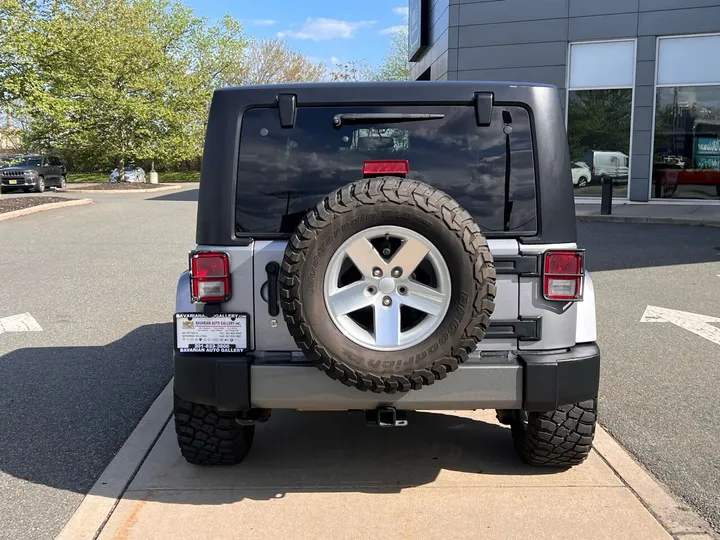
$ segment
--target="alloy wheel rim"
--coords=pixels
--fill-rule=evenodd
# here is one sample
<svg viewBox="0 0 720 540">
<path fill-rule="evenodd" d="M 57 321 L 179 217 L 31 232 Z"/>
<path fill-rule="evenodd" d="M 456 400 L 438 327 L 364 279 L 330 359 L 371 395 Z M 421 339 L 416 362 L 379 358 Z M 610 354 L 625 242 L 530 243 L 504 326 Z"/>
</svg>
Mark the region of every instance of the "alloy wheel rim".
<svg viewBox="0 0 720 540">
<path fill-rule="evenodd" d="M 440 325 L 448 310 L 451 293 L 451 278 L 446 262 L 435 245 L 415 231 L 399 226 L 379 226 L 364 230 L 347 239 L 332 256 L 324 276 L 324 297 L 327 310 L 335 326 L 350 340 L 368 349 L 386 351 L 407 349 L 427 339 Z"/>
</svg>

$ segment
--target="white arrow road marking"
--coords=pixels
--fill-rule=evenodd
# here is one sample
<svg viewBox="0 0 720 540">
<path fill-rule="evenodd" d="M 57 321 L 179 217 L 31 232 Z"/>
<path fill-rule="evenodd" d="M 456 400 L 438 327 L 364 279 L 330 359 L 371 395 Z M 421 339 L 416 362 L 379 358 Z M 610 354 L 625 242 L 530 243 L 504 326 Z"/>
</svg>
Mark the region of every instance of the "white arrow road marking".
<svg viewBox="0 0 720 540">
<path fill-rule="evenodd" d="M 36 331 L 42 331 L 42 329 L 38 322 L 28 313 L 24 313 L 22 314 L 1 318 L 0 319 L 0 334 L 7 332 Z"/>
<path fill-rule="evenodd" d="M 720 318 L 687 312 L 669 309 L 648 305 L 640 321 L 643 322 L 669 322 L 687 330 L 716 344 L 720 345 L 720 328 L 711 325 L 710 323 L 720 323 Z"/>
</svg>

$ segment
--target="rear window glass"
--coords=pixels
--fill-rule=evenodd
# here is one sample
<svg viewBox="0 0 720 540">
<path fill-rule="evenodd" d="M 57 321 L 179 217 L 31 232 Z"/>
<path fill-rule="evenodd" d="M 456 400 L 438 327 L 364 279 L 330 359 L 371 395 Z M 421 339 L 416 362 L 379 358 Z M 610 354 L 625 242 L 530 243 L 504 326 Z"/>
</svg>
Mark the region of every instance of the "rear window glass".
<svg viewBox="0 0 720 540">
<path fill-rule="evenodd" d="M 242 120 L 236 211 L 237 234 L 292 233 L 304 214 L 331 191 L 361 178 L 365 160 L 400 159 L 409 160 L 410 172 L 408 178 L 420 180 L 446 192 L 468 210 L 486 233 L 532 234 L 537 232 L 536 185 L 530 120 L 527 110 L 516 106 L 503 107 L 495 105 L 490 127 L 477 127 L 473 107 L 445 106 L 399 107 L 326 107 L 298 108 L 295 128 L 281 129 L 278 109 L 251 109 L 244 114 Z M 344 124 L 338 130 L 332 126 L 335 115 L 355 113 L 413 113 L 443 115 L 441 119 L 404 122 L 372 120 L 362 124 Z M 506 148 L 509 148 L 510 178 L 506 191 Z M 504 120 L 511 120 L 511 129 L 507 129 Z"/>
</svg>

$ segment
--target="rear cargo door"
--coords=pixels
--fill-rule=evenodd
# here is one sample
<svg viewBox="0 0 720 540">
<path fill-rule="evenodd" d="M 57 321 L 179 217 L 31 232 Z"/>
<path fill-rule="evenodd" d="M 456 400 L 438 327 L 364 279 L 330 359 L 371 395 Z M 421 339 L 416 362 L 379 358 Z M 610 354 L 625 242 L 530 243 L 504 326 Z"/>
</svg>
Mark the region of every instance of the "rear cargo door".
<svg viewBox="0 0 720 540">
<path fill-rule="evenodd" d="M 282 313 L 279 302 L 277 277 L 287 242 L 283 240 L 258 240 L 253 243 L 254 251 L 254 280 L 253 291 L 255 310 L 255 337 L 256 349 L 260 351 L 296 351 L 298 347 L 289 332 Z"/>
<path fill-rule="evenodd" d="M 518 239 L 537 234 L 539 223 L 531 113 L 521 105 L 495 102 L 483 115 L 478 115 L 477 105 L 467 101 L 458 104 L 382 105 L 304 107 L 298 104 L 292 126 L 281 122 L 281 110 L 272 108 L 258 108 L 245 111 L 242 120 L 236 202 L 236 234 L 254 238 L 253 284 L 255 307 L 255 335 L 257 350 L 297 350 L 277 308 L 272 305 L 274 275 L 268 271 L 268 263 L 280 264 L 286 242 L 308 210 L 332 190 L 363 178 L 365 162 L 398 161 L 408 162 L 407 178 L 422 181 L 449 194 L 472 215 L 489 241 L 491 250 L 498 262 L 498 291 L 491 329 L 481 347 L 486 350 L 516 348 L 519 337 L 531 331 L 530 325 L 519 319 L 520 270 L 523 264 Z"/>
<path fill-rule="evenodd" d="M 484 351 L 499 350 L 512 350 L 517 348 L 518 340 L 518 333 L 522 331 L 522 324 L 519 318 L 519 273 L 518 263 L 519 257 L 519 246 L 517 241 L 513 239 L 489 239 L 488 244 L 495 260 L 497 279 L 497 293 L 495 303 L 495 309 L 491 318 L 491 325 L 484 340 L 479 344 L 478 350 Z"/>
<path fill-rule="evenodd" d="M 519 316 L 520 275 L 529 262 L 519 255 L 518 241 L 512 239 L 496 240 L 491 239 L 488 244 L 496 260 L 497 282 L 496 308 L 491 318 L 491 327 L 478 348 L 482 351 L 505 350 L 514 350 L 518 348 L 518 339 L 531 339 L 537 323 L 537 316 L 522 321 Z M 255 348 L 260 351 L 293 351 L 298 349 L 284 321 L 276 293 L 277 289 L 275 269 L 279 269 L 287 241 L 260 240 L 253 243 L 253 266 L 254 282 L 253 291 L 255 340 Z M 272 282 L 276 288 L 272 290 Z"/>
</svg>

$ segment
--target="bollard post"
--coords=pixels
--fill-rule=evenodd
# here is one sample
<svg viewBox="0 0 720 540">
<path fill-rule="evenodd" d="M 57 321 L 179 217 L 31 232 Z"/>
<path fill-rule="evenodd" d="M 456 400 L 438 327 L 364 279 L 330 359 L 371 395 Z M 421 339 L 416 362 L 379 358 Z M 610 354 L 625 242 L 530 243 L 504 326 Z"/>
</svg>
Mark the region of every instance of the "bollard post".
<svg viewBox="0 0 720 540">
<path fill-rule="evenodd" d="M 601 215 L 611 215 L 612 211 L 612 193 L 613 183 L 612 178 L 608 177 L 603 177 L 602 180 L 601 205 Z"/>
<path fill-rule="evenodd" d="M 158 173 L 155 171 L 154 166 L 154 161 L 152 161 L 151 165 L 151 169 L 149 175 L 151 185 L 152 184 L 158 184 Z"/>
</svg>

